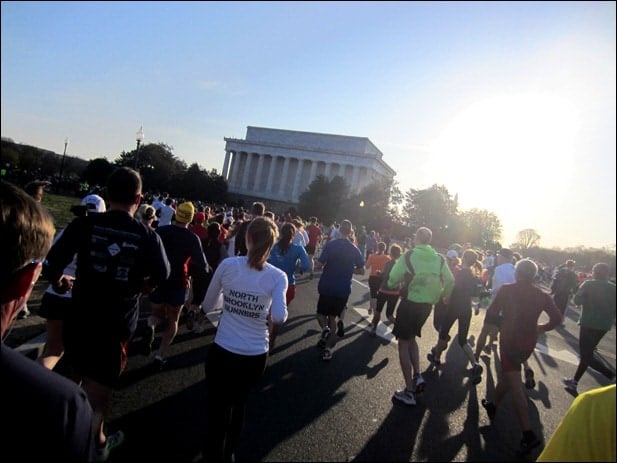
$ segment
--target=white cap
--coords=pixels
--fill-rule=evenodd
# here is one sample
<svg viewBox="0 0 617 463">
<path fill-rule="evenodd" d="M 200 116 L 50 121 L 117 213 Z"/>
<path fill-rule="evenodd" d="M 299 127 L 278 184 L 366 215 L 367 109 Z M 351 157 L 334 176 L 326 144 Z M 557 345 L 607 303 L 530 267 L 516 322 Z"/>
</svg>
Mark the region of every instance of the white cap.
<svg viewBox="0 0 617 463">
<path fill-rule="evenodd" d="M 105 203 L 102 197 L 96 194 L 92 194 L 85 196 L 82 200 L 81 205 L 88 206 L 88 211 L 91 212 L 102 213 L 106 212 L 106 208 Z"/>
<path fill-rule="evenodd" d="M 457 259 L 458 257 L 458 253 L 454 250 L 448 250 L 446 254 L 446 257 L 449 259 Z"/>
</svg>

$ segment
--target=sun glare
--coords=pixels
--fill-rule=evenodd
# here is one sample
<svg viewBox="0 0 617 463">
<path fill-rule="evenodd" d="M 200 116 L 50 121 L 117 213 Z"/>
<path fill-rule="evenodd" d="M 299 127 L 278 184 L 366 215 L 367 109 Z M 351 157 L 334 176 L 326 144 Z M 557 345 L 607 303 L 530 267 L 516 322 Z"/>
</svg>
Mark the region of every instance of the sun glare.
<svg viewBox="0 0 617 463">
<path fill-rule="evenodd" d="M 556 194 L 571 170 L 574 158 L 577 132 L 579 128 L 578 113 L 569 101 L 557 95 L 534 93 L 521 93 L 495 97 L 474 103 L 452 120 L 430 147 L 430 159 L 426 174 L 435 176 L 437 172 L 450 193 L 459 195 L 459 204 L 464 211 L 473 208 L 488 209 L 500 215 L 523 213 L 525 201 L 531 200 L 539 194 Z M 524 182 L 530 188 L 520 189 L 520 181 Z"/>
</svg>

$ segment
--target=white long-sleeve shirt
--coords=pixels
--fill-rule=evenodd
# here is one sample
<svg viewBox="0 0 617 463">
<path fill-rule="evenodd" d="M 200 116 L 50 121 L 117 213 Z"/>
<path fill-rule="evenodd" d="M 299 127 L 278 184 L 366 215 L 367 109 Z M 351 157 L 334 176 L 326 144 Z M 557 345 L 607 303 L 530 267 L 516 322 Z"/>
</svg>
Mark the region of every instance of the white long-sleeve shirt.
<svg viewBox="0 0 617 463">
<path fill-rule="evenodd" d="M 491 291 L 491 301 L 494 299 L 498 291 L 504 284 L 516 282 L 516 273 L 515 266 L 511 263 L 508 262 L 500 265 L 495 268 L 494 273 L 492 280 Z"/>
<path fill-rule="evenodd" d="M 267 262 L 261 271 L 249 267 L 247 255 L 224 259 L 219 265 L 213 276 L 202 305 L 204 313 L 220 308 L 222 294 L 222 312 L 214 342 L 230 352 L 241 355 L 259 355 L 269 351 L 269 332 L 267 319 L 269 314 L 273 323 L 280 324 L 285 322 L 288 315 L 285 297 L 288 285 L 285 273 Z"/>
</svg>

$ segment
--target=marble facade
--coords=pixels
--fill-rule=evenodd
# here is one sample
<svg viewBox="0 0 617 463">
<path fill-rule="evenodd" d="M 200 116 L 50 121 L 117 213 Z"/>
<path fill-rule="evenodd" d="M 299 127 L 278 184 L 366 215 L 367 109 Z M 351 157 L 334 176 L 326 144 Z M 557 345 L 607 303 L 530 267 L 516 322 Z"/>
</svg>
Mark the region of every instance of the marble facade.
<svg viewBox="0 0 617 463">
<path fill-rule="evenodd" d="M 227 180 L 229 193 L 242 196 L 255 197 L 287 203 L 297 203 L 300 196 L 318 175 L 324 175 L 330 180 L 337 175 L 342 176 L 350 187 L 351 193 L 357 193 L 370 183 L 381 180 L 391 183 L 396 173 L 382 160 L 383 154 L 368 138 L 256 127 L 247 126 L 246 139 L 224 138 L 226 152 L 222 175 Z"/>
</svg>

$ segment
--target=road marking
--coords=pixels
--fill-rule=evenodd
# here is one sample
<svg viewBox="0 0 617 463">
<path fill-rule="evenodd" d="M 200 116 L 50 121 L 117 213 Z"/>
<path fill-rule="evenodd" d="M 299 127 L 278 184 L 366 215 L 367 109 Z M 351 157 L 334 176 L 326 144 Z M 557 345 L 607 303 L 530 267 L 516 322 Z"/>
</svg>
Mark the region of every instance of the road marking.
<svg viewBox="0 0 617 463">
<path fill-rule="evenodd" d="M 567 350 L 562 350 L 552 349 L 547 346 L 537 342 L 535 350 L 543 354 L 551 357 L 571 364 L 577 366 L 579 362 L 579 357 L 575 354 Z M 352 324 L 356 326 L 363 326 L 365 330 L 369 332 L 371 331 L 370 317 L 367 309 L 360 307 L 351 307 L 362 317 L 361 320 Z M 392 328 L 381 321 L 380 322 L 377 328 L 377 335 L 384 339 L 394 343 L 397 343 L 396 339 L 392 333 Z"/>
<path fill-rule="evenodd" d="M 372 318 L 368 313 L 367 309 L 360 307 L 353 307 L 352 305 L 352 309 L 356 311 L 362 317 L 360 321 L 350 324 L 350 326 L 358 326 L 364 328 L 365 331 L 370 332 L 372 328 L 370 322 Z M 377 335 L 384 339 L 396 343 L 396 339 L 393 334 L 389 324 L 387 325 L 381 320 L 378 326 L 376 331 Z"/>
<path fill-rule="evenodd" d="M 550 349 L 549 347 L 539 343 L 537 343 L 535 349 L 537 351 L 545 355 L 564 361 L 573 365 L 577 366 L 579 362 L 579 357 L 571 352 L 567 350 L 562 350 Z"/>
</svg>

